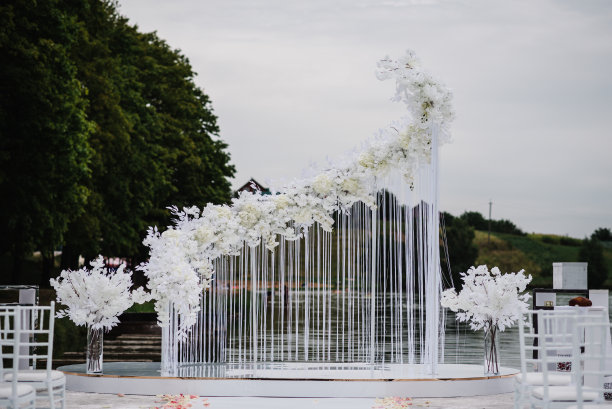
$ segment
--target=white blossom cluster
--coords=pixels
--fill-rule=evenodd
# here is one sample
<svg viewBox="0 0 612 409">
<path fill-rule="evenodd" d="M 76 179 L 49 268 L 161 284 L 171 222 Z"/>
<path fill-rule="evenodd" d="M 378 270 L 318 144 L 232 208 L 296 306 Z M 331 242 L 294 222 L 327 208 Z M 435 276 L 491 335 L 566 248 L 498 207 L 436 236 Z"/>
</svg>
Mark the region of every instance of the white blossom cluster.
<svg viewBox="0 0 612 409">
<path fill-rule="evenodd" d="M 271 195 L 243 192 L 230 206 L 209 204 L 201 210 L 196 207 L 182 209 L 170 208 L 176 217 L 175 224 L 162 233 L 151 227 L 143 243 L 150 248 L 150 260 L 139 267 L 149 279 L 148 286 L 156 302 L 160 325 L 169 323 L 169 307 L 171 303 L 180 316 L 179 336 L 184 334 L 195 321 L 201 292 L 208 287 L 213 275 L 212 261 L 221 256 L 239 254 L 244 245 L 251 247 L 258 246 L 262 241 L 271 252 L 278 244 L 279 235 L 289 240 L 299 239 L 307 229 L 316 223 L 327 231 L 331 231 L 334 222 L 332 215 L 335 210 L 348 211 L 355 202 L 362 202 L 371 207 L 376 207 L 375 179 L 386 175 L 392 169 L 401 170 L 407 182 L 413 186 L 418 168 L 431 162 L 431 126 L 446 126 L 452 118 L 450 107 L 450 93 L 415 66 L 410 65 L 410 76 L 404 73 L 408 65 L 403 63 L 402 68 L 392 69 L 393 62 L 385 58 L 379 65 L 388 72 L 381 77 L 396 79 L 398 94 L 402 89 L 402 98 L 417 120 L 403 119 L 380 131 L 376 138 L 344 165 L 324 170 L 309 178 L 293 181 Z M 405 59 L 414 57 L 410 51 Z"/>
<path fill-rule="evenodd" d="M 381 80 L 395 79 L 396 85 L 395 101 L 401 101 L 405 103 L 415 122 L 414 126 L 426 130 L 432 122 L 440 125 L 445 136 L 449 136 L 448 129 L 454 115 L 452 108 L 452 92 L 421 68 L 420 62 L 412 50 L 407 50 L 406 54 L 395 61 L 387 56 L 378 63 L 377 77 Z M 448 140 L 440 140 L 441 144 Z"/>
<path fill-rule="evenodd" d="M 63 270 L 58 278 L 49 280 L 51 285 L 55 290 L 58 302 L 68 307 L 57 312 L 58 318 L 69 317 L 77 326 L 91 325 L 93 329 L 100 329 L 109 330 L 120 322 L 117 317 L 135 303 L 142 303 L 151 299 L 151 294 L 146 292 L 140 287 L 130 292 L 132 285 L 131 272 L 126 271 L 124 263 L 114 272 L 107 272 L 102 255 L 90 262 L 91 270 L 84 267 L 76 271 L 68 270 Z"/>
<path fill-rule="evenodd" d="M 522 270 L 517 273 L 510 273 L 502 274 L 497 267 L 492 268 L 490 272 L 485 264 L 477 267 L 471 267 L 467 273 L 462 273 L 463 289 L 457 294 L 454 288 L 446 290 L 442 294 L 441 305 L 457 313 L 457 320 L 470 323 L 470 327 L 474 330 L 478 330 L 488 325 L 496 325 L 502 331 L 512 326 L 528 309 L 529 294 L 524 292 L 528 283 L 533 279 L 530 274 L 527 278 Z"/>
</svg>

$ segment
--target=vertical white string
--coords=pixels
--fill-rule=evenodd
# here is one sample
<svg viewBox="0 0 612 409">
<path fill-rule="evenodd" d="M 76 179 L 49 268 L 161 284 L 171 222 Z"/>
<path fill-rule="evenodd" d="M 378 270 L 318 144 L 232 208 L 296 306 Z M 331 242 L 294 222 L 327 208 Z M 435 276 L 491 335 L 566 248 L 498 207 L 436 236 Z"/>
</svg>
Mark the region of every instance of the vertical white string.
<svg viewBox="0 0 612 409">
<path fill-rule="evenodd" d="M 237 256 L 224 257 L 214 261 L 215 280 L 202 296 L 197 323 L 189 333 L 185 344 L 174 336 L 180 324 L 178 313 L 169 305 L 170 325 L 162 330 L 162 369 L 170 369 L 183 362 L 225 361 L 240 362 L 303 360 L 350 362 L 355 361 L 424 363 L 434 374 L 444 353 L 444 315 L 439 303 L 441 288 L 438 238 L 439 232 L 437 127 L 432 127 L 432 162 L 418 171 L 413 193 L 400 174 L 392 173 L 372 185 L 378 196 L 378 210 L 371 210 L 362 203 L 355 204 L 350 211 L 336 211 L 334 233 L 325 232 L 317 223 L 304 231 L 304 239 L 291 242 L 280 236 L 278 248 L 272 254 L 263 243 L 253 248 L 244 247 Z"/>
</svg>

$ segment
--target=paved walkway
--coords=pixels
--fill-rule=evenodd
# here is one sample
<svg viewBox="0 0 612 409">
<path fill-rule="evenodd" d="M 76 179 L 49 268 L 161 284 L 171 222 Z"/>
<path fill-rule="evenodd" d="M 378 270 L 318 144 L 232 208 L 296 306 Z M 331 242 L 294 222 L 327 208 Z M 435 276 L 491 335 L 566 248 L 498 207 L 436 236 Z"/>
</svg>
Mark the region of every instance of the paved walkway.
<svg viewBox="0 0 612 409">
<path fill-rule="evenodd" d="M 192 409 L 300 409 L 304 408 L 323 409 L 372 409 L 376 402 L 374 398 L 266 398 L 246 397 L 242 398 L 230 397 L 212 397 L 207 399 L 209 406 L 205 407 L 203 397 L 192 401 Z M 101 394 L 74 392 L 67 392 L 67 409 L 147 409 L 162 405 L 156 398 L 151 396 L 129 395 L 121 396 L 109 394 Z M 434 398 L 428 399 L 422 398 L 414 399 L 412 407 L 419 408 L 444 409 L 508 409 L 513 408 L 513 394 L 507 394 L 484 396 L 452 398 Z"/>
</svg>

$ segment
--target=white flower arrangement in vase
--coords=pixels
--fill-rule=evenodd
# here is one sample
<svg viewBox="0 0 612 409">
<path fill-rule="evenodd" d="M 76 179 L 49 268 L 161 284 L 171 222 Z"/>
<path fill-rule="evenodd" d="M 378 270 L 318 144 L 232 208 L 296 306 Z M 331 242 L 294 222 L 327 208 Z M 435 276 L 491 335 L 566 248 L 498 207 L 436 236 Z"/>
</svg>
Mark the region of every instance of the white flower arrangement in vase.
<svg viewBox="0 0 612 409">
<path fill-rule="evenodd" d="M 151 295 L 140 288 L 130 291 L 132 285 L 131 272 L 125 270 L 124 263 L 114 272 L 110 272 L 106 269 L 103 257 L 99 257 L 90 263 L 91 269 L 84 267 L 78 270 L 63 270 L 57 279 L 51 279 L 50 284 L 56 291 L 57 301 L 67 307 L 58 311 L 57 318 L 67 317 L 78 326 L 87 325 L 87 373 L 102 373 L 102 349 L 103 331 L 107 331 L 119 323 L 118 316 L 135 303 L 142 303 L 151 299 Z"/>
<path fill-rule="evenodd" d="M 496 266 L 489 271 L 486 265 L 471 267 L 467 273 L 461 273 L 463 284 L 462 290 L 458 293 L 453 287 L 442 292 L 441 305 L 457 313 L 455 318 L 461 322 L 468 322 L 473 330 L 485 329 L 485 374 L 499 374 L 498 331 L 502 332 L 515 324 L 519 317 L 527 311 L 530 295 L 524 292 L 528 283 L 532 280 L 531 275 L 525 277 L 524 270 L 514 273 L 502 274 Z"/>
</svg>

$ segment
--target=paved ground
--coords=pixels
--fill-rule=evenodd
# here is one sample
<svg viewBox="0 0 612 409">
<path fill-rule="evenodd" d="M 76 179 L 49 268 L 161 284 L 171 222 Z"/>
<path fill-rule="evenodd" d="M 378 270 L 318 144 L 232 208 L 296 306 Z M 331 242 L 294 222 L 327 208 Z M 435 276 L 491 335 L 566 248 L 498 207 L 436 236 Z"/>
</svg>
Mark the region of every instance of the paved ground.
<svg viewBox="0 0 612 409">
<path fill-rule="evenodd" d="M 372 409 L 376 404 L 376 400 L 367 398 L 256 398 L 212 397 L 206 399 L 209 404 L 205 409 L 300 409 L 304 408 L 323 409 Z M 129 395 L 121 396 L 109 394 L 100 394 L 73 392 L 67 392 L 67 409 L 101 409 L 105 408 L 120 409 L 147 409 L 162 405 L 155 397 L 135 395 Z M 513 394 L 502 394 L 488 396 L 449 398 L 414 399 L 412 407 L 419 408 L 444 409 L 508 409 L 513 408 Z M 204 399 L 200 398 L 191 402 L 193 404 L 192 409 L 204 409 Z M 390 405 L 388 409 L 395 409 Z"/>
</svg>

